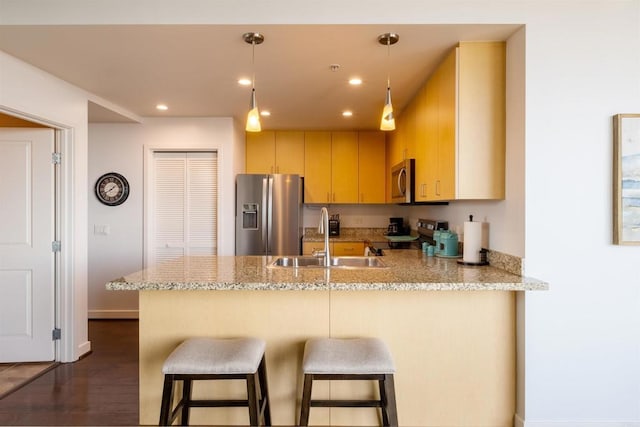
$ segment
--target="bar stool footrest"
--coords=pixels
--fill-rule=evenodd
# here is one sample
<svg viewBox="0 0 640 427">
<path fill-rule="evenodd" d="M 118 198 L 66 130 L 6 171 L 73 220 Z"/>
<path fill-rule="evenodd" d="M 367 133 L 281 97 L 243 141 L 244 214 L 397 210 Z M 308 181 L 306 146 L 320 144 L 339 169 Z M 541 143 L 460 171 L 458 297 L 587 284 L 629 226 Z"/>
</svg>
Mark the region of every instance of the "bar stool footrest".
<svg viewBox="0 0 640 427">
<path fill-rule="evenodd" d="M 381 407 L 383 406 L 380 400 L 311 400 L 310 406 L 315 407 Z"/>
<path fill-rule="evenodd" d="M 240 400 L 232 399 L 230 400 L 192 400 L 188 403 L 190 407 L 201 407 L 199 408 L 206 407 L 248 407 L 248 403 L 247 400 Z"/>
</svg>

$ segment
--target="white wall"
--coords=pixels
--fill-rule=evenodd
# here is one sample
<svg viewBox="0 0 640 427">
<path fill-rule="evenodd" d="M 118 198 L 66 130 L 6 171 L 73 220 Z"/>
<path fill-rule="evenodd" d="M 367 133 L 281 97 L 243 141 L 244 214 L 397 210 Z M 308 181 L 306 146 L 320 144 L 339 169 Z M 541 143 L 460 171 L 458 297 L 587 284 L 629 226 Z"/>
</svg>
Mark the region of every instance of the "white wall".
<svg viewBox="0 0 640 427">
<path fill-rule="evenodd" d="M 526 231 L 526 270 L 528 274 L 547 279 L 551 284 L 551 292 L 527 294 L 525 304 L 526 334 L 525 397 L 527 425 L 544 425 L 546 421 L 593 421 L 601 424 L 632 421 L 640 426 L 640 274 L 637 266 L 640 259 L 640 247 L 612 246 L 612 114 L 640 111 L 640 37 L 640 3 L 636 1 L 587 2 L 577 7 L 565 2 L 556 4 L 552 13 L 534 13 L 528 20 L 527 32 Z"/>
<path fill-rule="evenodd" d="M 482 23 L 521 23 L 526 25 L 525 178 L 524 252 L 528 274 L 550 281 L 551 291 L 526 294 L 519 302 L 525 323 L 523 404 L 516 421 L 527 426 L 640 426 L 640 279 L 637 269 L 640 247 L 620 247 L 611 245 L 612 128 L 611 116 L 616 113 L 640 111 L 640 5 L 638 0 L 479 0 L 475 1 L 399 0 L 392 3 L 380 0 L 330 0 L 301 2 L 293 0 L 252 1 L 244 0 L 183 0 L 179 4 L 169 0 L 139 0 L 134 3 L 120 0 L 85 2 L 79 0 L 2 2 L 4 7 L 0 23 L 199 23 L 203 24 L 304 23 L 402 23 L 421 24 Z M 0 91 L 0 104 L 8 102 L 17 108 L 51 113 L 58 117 L 65 110 L 55 112 L 51 100 L 43 100 L 22 85 L 10 98 Z M 8 83 L 33 81 L 12 70 L 7 78 L 3 65 L 0 77 L 4 91 Z M 87 190 L 86 174 L 79 165 L 77 187 Z M 86 233 L 86 221 L 80 225 L 80 234 Z"/>
<path fill-rule="evenodd" d="M 105 291 L 104 285 L 107 281 L 143 269 L 144 225 L 144 158 L 154 149 L 191 150 L 216 150 L 218 154 L 219 179 L 218 250 L 220 255 L 232 255 L 234 251 L 234 230 L 228 224 L 234 222 L 234 188 L 237 151 L 244 152 L 238 141 L 232 118 L 178 118 L 156 119 L 146 118 L 142 124 L 90 124 L 89 129 L 89 201 L 88 208 L 89 248 L 89 318 L 124 318 L 137 317 L 137 293 Z M 120 206 L 110 207 L 101 204 L 93 194 L 93 186 L 97 178 L 104 173 L 113 171 L 121 173 L 128 179 L 130 186 L 130 195 L 127 201 Z M 109 226 L 110 234 L 106 235 L 94 233 L 95 226 Z"/>
</svg>

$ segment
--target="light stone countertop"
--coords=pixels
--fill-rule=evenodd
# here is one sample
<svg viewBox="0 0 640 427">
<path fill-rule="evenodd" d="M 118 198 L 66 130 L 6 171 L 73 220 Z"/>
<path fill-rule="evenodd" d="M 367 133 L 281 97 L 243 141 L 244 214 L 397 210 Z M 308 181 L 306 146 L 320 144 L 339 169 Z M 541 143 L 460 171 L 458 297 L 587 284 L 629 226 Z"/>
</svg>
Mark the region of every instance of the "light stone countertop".
<svg viewBox="0 0 640 427">
<path fill-rule="evenodd" d="M 275 268 L 267 266 L 278 256 L 207 256 L 185 257 L 163 263 L 149 269 L 143 270 L 112 281 L 105 285 L 108 290 L 295 290 L 376 291 L 476 291 L 480 290 L 495 291 L 515 291 L 548 290 L 548 284 L 539 280 L 518 275 L 490 266 L 462 266 L 454 259 L 430 257 L 417 250 L 387 250 L 381 259 L 386 268 L 350 269 L 328 268 Z"/>
</svg>

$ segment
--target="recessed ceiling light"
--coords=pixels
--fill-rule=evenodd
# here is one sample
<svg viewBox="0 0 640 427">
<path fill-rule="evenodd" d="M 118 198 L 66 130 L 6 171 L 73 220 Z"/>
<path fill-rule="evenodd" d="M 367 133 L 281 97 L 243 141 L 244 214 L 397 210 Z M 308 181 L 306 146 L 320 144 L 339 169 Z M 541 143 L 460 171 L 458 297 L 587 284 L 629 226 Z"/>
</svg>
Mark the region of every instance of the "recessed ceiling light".
<svg viewBox="0 0 640 427">
<path fill-rule="evenodd" d="M 361 85 L 362 83 L 362 79 L 355 77 L 357 78 L 352 78 L 349 80 L 349 84 L 354 86 Z"/>
<path fill-rule="evenodd" d="M 271 115 L 270 111 L 266 110 L 262 110 L 260 113 L 261 116 L 269 116 Z"/>
<path fill-rule="evenodd" d="M 342 116 L 347 117 L 351 117 L 353 114 L 353 112 L 348 110 L 346 110 L 342 112 Z"/>
<path fill-rule="evenodd" d="M 243 86 L 247 86 L 251 85 L 252 81 L 250 79 L 246 78 L 240 78 L 237 83 Z"/>
<path fill-rule="evenodd" d="M 156 107 L 157 110 L 164 111 L 168 110 L 168 106 L 164 104 L 157 104 Z"/>
</svg>

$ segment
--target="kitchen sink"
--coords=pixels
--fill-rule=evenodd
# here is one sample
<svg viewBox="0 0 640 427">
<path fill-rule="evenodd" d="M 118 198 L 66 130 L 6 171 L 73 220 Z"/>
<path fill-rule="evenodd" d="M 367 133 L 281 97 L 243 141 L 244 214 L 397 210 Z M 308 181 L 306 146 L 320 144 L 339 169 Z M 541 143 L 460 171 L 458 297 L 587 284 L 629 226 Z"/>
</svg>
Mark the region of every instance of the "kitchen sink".
<svg viewBox="0 0 640 427">
<path fill-rule="evenodd" d="M 374 257 L 342 256 L 331 257 L 330 268 L 385 268 L 386 266 L 381 259 Z M 322 257 L 300 256 L 295 256 L 291 257 L 280 257 L 274 260 L 268 267 L 300 268 L 324 268 L 324 260 Z"/>
<path fill-rule="evenodd" d="M 346 256 L 339 257 L 331 257 L 331 267 L 371 268 L 375 268 L 386 267 L 380 259 L 376 257 L 368 257 Z"/>
<path fill-rule="evenodd" d="M 294 257 L 282 257 L 278 258 L 269 265 L 272 267 L 323 267 L 323 258 L 318 257 L 300 256 Z"/>
</svg>

